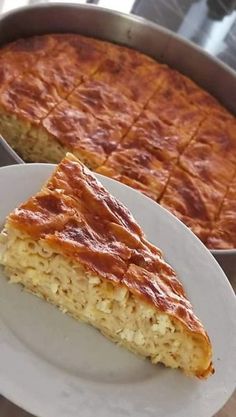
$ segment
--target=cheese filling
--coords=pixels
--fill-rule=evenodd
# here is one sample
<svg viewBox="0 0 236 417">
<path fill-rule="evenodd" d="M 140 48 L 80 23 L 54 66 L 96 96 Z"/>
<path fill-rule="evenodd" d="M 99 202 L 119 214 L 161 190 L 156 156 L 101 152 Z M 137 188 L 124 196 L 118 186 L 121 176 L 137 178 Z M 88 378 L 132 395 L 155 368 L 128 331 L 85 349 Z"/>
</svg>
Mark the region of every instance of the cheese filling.
<svg viewBox="0 0 236 417">
<path fill-rule="evenodd" d="M 35 241 L 17 230 L 8 226 L 8 230 L 4 230 L 0 236 L 0 264 L 4 265 L 6 274 L 12 283 L 20 283 L 29 291 L 58 306 L 62 312 L 67 313 L 75 318 L 91 324 L 98 329 L 110 339 L 138 354 L 151 359 L 153 363 L 162 363 L 173 368 L 181 368 L 188 374 L 197 374 L 198 370 L 208 366 L 209 359 L 205 353 L 200 339 L 186 331 L 181 323 L 173 317 L 157 310 L 144 300 L 134 295 L 124 286 L 115 284 L 97 275 L 87 271 L 82 265 L 55 251 L 41 240 Z"/>
</svg>

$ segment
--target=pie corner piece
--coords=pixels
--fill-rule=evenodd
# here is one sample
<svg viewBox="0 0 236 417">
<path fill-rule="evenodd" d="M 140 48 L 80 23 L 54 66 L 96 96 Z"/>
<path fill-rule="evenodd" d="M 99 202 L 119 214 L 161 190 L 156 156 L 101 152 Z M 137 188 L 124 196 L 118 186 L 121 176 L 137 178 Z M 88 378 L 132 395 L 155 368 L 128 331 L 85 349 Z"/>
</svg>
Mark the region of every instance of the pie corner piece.
<svg viewBox="0 0 236 417">
<path fill-rule="evenodd" d="M 204 327 L 193 312 L 192 307 L 186 296 L 182 285 L 178 280 L 172 267 L 166 263 L 160 250 L 147 241 L 142 231 L 128 210 L 105 189 L 88 169 L 71 154 L 67 154 L 41 190 L 9 215 L 0 238 L 0 262 L 9 281 L 22 284 L 25 289 L 54 304 L 75 318 L 91 324 L 113 341 L 144 357 L 150 358 L 153 363 L 161 363 L 172 368 L 181 368 L 187 375 L 206 378 L 214 372 L 212 364 L 212 346 Z"/>
</svg>

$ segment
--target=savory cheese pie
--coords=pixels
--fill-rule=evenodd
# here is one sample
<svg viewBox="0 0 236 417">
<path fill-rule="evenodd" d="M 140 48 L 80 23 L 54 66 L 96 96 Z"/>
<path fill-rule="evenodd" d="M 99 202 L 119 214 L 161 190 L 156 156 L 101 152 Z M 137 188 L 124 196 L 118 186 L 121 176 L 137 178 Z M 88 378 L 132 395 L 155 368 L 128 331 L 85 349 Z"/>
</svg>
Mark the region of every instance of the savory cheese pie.
<svg viewBox="0 0 236 417">
<path fill-rule="evenodd" d="M 14 41 L 0 49 L 0 133 L 26 161 L 58 163 L 70 151 L 91 169 L 134 187 L 170 210 L 190 227 L 207 246 L 219 248 L 235 248 L 235 240 L 232 231 L 236 226 L 235 204 L 230 187 L 236 177 L 236 119 L 209 94 L 185 76 L 141 53 L 122 46 L 74 34 L 51 34 Z M 225 203 L 232 214 L 230 222 L 221 222 Z M 227 239 L 222 236 L 223 226 Z"/>
<path fill-rule="evenodd" d="M 203 326 L 196 316 L 181 284 L 178 280 L 175 271 L 165 261 L 160 250 L 147 241 L 143 232 L 127 209 L 107 191 L 103 187 L 83 164 L 71 154 L 67 154 L 48 181 L 41 190 L 9 215 L 1 235 L 0 250 L 1 254 L 0 263 L 4 265 L 5 271 L 11 282 L 21 283 L 26 289 L 56 305 L 63 311 L 98 328 L 108 338 L 136 353 L 149 358 L 154 363 L 161 363 L 173 368 L 180 368 L 188 375 L 206 378 L 213 372 L 211 343 Z"/>
</svg>

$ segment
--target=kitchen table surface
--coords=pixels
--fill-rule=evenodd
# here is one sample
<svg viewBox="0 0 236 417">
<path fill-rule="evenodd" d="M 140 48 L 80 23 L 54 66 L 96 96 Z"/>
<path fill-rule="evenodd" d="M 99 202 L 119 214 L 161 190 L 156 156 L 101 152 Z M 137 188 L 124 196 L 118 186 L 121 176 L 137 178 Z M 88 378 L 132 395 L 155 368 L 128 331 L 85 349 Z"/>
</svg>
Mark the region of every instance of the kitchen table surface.
<svg viewBox="0 0 236 417">
<path fill-rule="evenodd" d="M 164 26 L 178 34 L 196 43 L 209 53 L 217 57 L 232 68 L 236 70 L 236 0 L 95 0 L 79 1 L 73 0 L 73 3 L 84 4 L 94 4 L 127 13 L 131 13 L 142 16 L 159 24 Z M 0 396 L 0 417 L 30 417 L 31 415 L 14 405 L 4 398 Z M 41 3 L 53 3 L 53 1 L 27 0 L 0 0 L 0 13 L 4 13 L 16 7 Z M 217 413 L 215 417 L 236 417 L 236 391 L 222 410 Z M 231 278 L 231 284 L 236 292 L 236 276 Z"/>
</svg>

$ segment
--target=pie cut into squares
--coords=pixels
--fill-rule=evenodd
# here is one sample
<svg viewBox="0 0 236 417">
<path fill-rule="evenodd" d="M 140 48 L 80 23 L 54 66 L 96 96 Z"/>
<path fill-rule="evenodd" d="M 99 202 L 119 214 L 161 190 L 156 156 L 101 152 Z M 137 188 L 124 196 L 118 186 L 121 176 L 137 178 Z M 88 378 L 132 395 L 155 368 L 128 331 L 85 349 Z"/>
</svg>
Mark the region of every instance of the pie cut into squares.
<svg viewBox="0 0 236 417">
<path fill-rule="evenodd" d="M 31 150 L 31 140 L 27 134 L 33 124 L 37 128 L 40 119 L 46 116 L 51 110 L 60 100 L 56 90 L 51 84 L 35 77 L 32 73 L 32 69 L 37 63 L 41 59 L 52 52 L 56 48 L 57 44 L 55 37 L 46 35 L 32 38 L 22 39 L 8 45 L 0 50 L 0 127 L 1 135 L 8 140 L 10 145 L 14 147 L 17 152 L 21 152 L 22 148 L 26 146 Z"/>
<path fill-rule="evenodd" d="M 103 187 L 89 170 L 74 156 L 67 154 L 42 190 L 32 197 L 9 215 L 2 233 L 0 246 L 1 252 L 0 263 L 4 266 L 6 274 L 11 282 L 21 283 L 29 291 L 56 305 L 63 311 L 76 318 L 91 324 L 113 341 L 144 357 L 150 358 L 153 363 L 162 363 L 169 367 L 182 369 L 188 375 L 205 378 L 213 372 L 211 343 L 203 326 L 195 315 L 183 288 L 171 266 L 166 263 L 160 250 L 147 241 L 143 232 L 127 209 L 107 191 Z"/>
<path fill-rule="evenodd" d="M 152 96 L 159 88 L 165 75 L 165 66 L 158 63 L 156 61 L 149 57 L 132 49 L 119 46 L 119 45 L 108 44 L 108 52 L 106 57 L 99 68 L 94 75 L 94 80 L 101 81 L 116 88 L 118 90 L 128 98 L 137 103 L 143 107 L 149 100 Z"/>
<path fill-rule="evenodd" d="M 196 177 L 194 177 L 177 165 L 172 171 L 165 191 L 160 201 L 161 205 L 171 212 L 182 221 L 204 242 L 206 242 L 211 226 L 217 216 L 227 190 L 227 187 L 221 183 L 215 180 L 214 184 L 209 184 Z"/>
<path fill-rule="evenodd" d="M 213 96 L 203 89 L 192 80 L 181 73 L 177 71 L 172 68 L 166 67 L 165 70 L 165 74 L 163 75 L 163 79 L 160 93 L 170 97 L 172 102 L 174 98 L 178 101 L 179 98 L 183 98 L 190 104 L 200 109 L 205 115 L 214 114 L 219 118 L 225 120 L 232 117 L 228 111 L 223 107 L 219 103 Z"/>
<path fill-rule="evenodd" d="M 224 156 L 222 156 L 220 152 L 212 152 L 212 149 L 210 143 L 205 143 L 198 141 L 192 141 L 182 154 L 179 160 L 179 165 L 187 172 L 193 176 L 198 178 L 209 185 L 219 183 L 226 186 L 231 182 L 234 176 L 235 169 L 235 165 L 229 159 L 225 160 Z"/>
<path fill-rule="evenodd" d="M 56 43 L 55 36 L 47 35 L 42 36 L 35 36 L 30 38 L 20 39 L 12 43 L 8 44 L 0 49 L 0 89 L 8 83 L 13 80 L 18 76 L 24 73 L 30 72 L 39 59 L 51 54 L 51 51 L 55 49 Z"/>
<path fill-rule="evenodd" d="M 169 161 L 176 160 L 185 142 L 185 135 L 183 135 L 176 128 L 165 123 L 152 113 L 148 111 L 144 110 L 137 120 L 132 126 L 127 134 L 122 141 L 122 147 L 129 149 L 137 149 L 141 153 L 145 150 L 152 153 L 154 155 L 159 159 Z"/>
<path fill-rule="evenodd" d="M 108 120 L 95 118 L 93 115 L 82 110 L 67 101 L 62 101 L 42 122 L 42 129 L 47 138 L 47 142 L 59 146 L 64 150 L 64 156 L 67 152 L 72 152 L 90 168 L 94 169 L 105 161 L 109 155 L 118 145 L 122 138 L 123 134 L 122 126 L 114 125 Z M 47 148 L 42 152 L 47 153 Z M 36 147 L 39 145 L 36 142 Z"/>
<path fill-rule="evenodd" d="M 20 75 L 2 88 L 0 96 L 0 127 L 1 135 L 7 138 L 9 143 L 16 151 L 20 153 L 23 158 L 27 160 L 31 160 L 32 147 L 33 147 L 35 140 L 32 134 L 32 130 L 38 130 L 40 124 L 40 120 L 47 116 L 47 115 L 61 100 L 54 88 L 40 79 L 35 78 L 31 73 Z M 45 148 L 44 153 L 47 152 Z"/>
<path fill-rule="evenodd" d="M 41 121 L 77 86 L 96 71 L 104 58 L 106 48 L 104 42 L 78 35 L 62 34 L 64 35 L 54 34 L 19 40 L 0 49 L 0 132 L 14 149 L 27 161 L 50 162 L 58 162 L 70 148 L 64 149 L 58 141 L 48 140 L 46 132 L 41 135 L 42 126 Z"/>
<path fill-rule="evenodd" d="M 73 91 L 70 95 L 67 100 L 77 108 L 89 113 L 99 119 L 109 121 L 114 126 L 121 128 L 126 132 L 128 128 L 132 125 L 139 115 L 141 110 L 139 105 L 129 99 L 117 89 L 110 85 L 103 82 L 89 79 Z"/>
<path fill-rule="evenodd" d="M 109 177 L 113 178 L 142 192 L 146 195 L 156 201 L 161 195 L 166 185 L 172 168 L 175 161 L 163 161 L 159 159 L 154 155 L 146 150 L 141 148 L 123 148 L 123 142 L 108 158 L 103 165 L 97 168 L 96 172 Z"/>
<path fill-rule="evenodd" d="M 107 50 L 107 46 L 105 42 L 95 40 L 95 39 L 73 34 L 57 34 L 50 36 L 55 43 L 55 48 L 49 53 L 42 57 L 33 65 L 31 70 L 34 74 L 36 78 L 39 78 L 53 86 L 57 89 L 59 95 L 63 98 L 67 97 L 73 90 L 76 87 L 95 72 L 99 67 Z"/>
<path fill-rule="evenodd" d="M 21 157 L 24 161 L 57 163 L 70 151 L 91 169 L 116 179 L 138 190 L 161 204 L 167 190 L 165 206 L 175 214 L 205 242 L 211 230 L 222 235 L 222 227 L 216 222 L 222 202 L 232 178 L 232 173 L 236 163 L 236 118 L 212 96 L 183 74 L 133 49 L 77 34 L 62 33 L 37 36 L 24 39 L 19 39 L 0 48 L 0 133 Z M 208 211 L 212 211 L 209 220 L 201 220 L 187 207 L 188 213 L 179 212 L 172 204 L 168 186 L 169 177 L 176 161 L 191 179 L 189 189 L 186 181 L 185 193 L 191 196 L 192 188 L 202 189 L 199 205 L 202 205 L 202 194 Z M 231 246 L 235 242 L 233 233 L 229 233 L 227 239 L 231 239 Z M 146 159 L 147 167 L 143 166 Z M 216 230 L 218 224 L 221 230 Z"/>
<path fill-rule="evenodd" d="M 20 75 L 14 80 L 2 89 L 0 99 L 0 108 L 1 114 L 6 113 L 6 114 L 18 116 L 19 118 L 33 123 L 38 121 L 46 116 L 61 100 L 61 99 L 56 90 L 53 86 L 30 73 Z"/>
<path fill-rule="evenodd" d="M 220 154 L 221 157 L 224 158 L 226 166 L 228 161 L 233 162 L 231 163 L 236 164 L 236 119 L 231 119 L 223 120 L 218 116 L 213 115 L 207 118 L 201 126 L 195 137 L 195 141 L 209 145 L 211 148 L 210 152 L 213 154 Z"/>
<path fill-rule="evenodd" d="M 189 102 L 188 98 L 181 95 L 173 89 L 171 83 L 168 85 L 162 83 L 160 87 L 151 98 L 147 104 L 146 109 L 150 111 L 156 115 L 162 120 L 166 123 L 178 127 L 179 131 L 185 133 L 186 139 L 186 145 L 190 140 L 196 133 L 200 125 L 206 116 L 199 108 L 193 105 Z"/>
<path fill-rule="evenodd" d="M 224 199 L 218 218 L 215 223 L 209 235 L 207 242 L 208 247 L 214 249 L 234 249 L 236 246 L 236 175 L 232 182 Z"/>
</svg>

